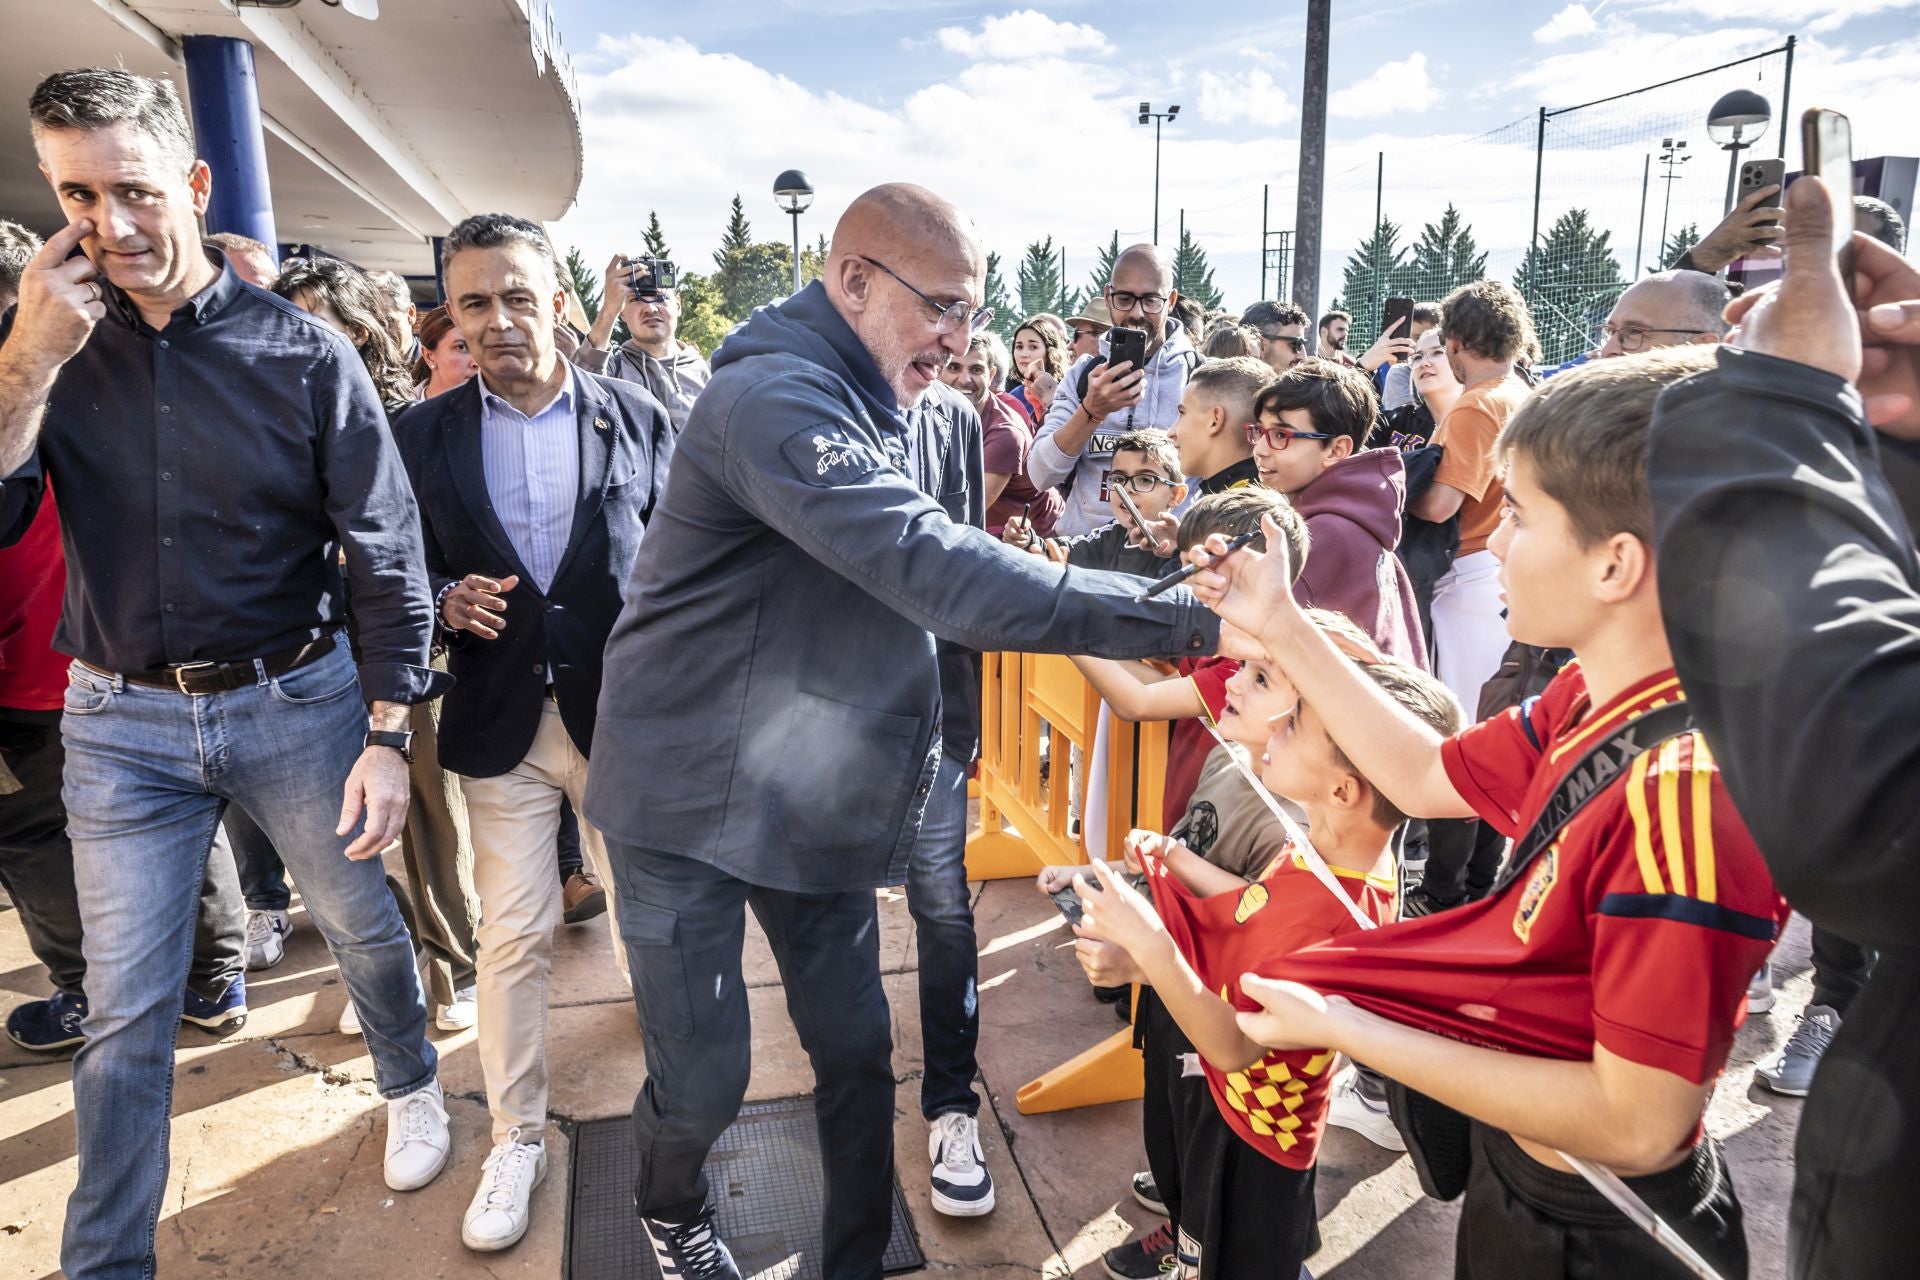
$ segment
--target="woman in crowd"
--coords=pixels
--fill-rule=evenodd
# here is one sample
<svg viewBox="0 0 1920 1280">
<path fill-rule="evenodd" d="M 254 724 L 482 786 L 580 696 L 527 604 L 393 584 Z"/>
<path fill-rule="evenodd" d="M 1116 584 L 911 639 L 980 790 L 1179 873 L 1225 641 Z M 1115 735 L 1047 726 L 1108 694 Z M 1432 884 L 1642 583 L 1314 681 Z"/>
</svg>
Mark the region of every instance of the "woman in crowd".
<svg viewBox="0 0 1920 1280">
<path fill-rule="evenodd" d="M 1410 402 L 1383 414 L 1370 445 L 1374 447 L 1390 444 L 1403 449 L 1419 447 L 1430 440 L 1438 424 L 1458 400 L 1463 390 L 1449 363 L 1438 327 L 1426 331 L 1416 342 L 1409 361 L 1414 397 Z"/>
<path fill-rule="evenodd" d="M 380 295 L 364 273 L 344 260 L 325 258 L 289 259 L 274 285 L 273 292 L 314 315 L 345 336 L 362 359 L 390 418 L 415 400 L 415 390 L 400 351 L 385 321 Z"/>
<path fill-rule="evenodd" d="M 1018 403 L 1030 426 L 1037 426 L 1044 418 L 1051 401 L 1054 388 L 1069 366 L 1069 343 L 1055 317 L 1043 314 L 1024 321 L 1014 332 L 1012 346 L 1013 375 L 1008 379 L 1010 394 Z"/>
<path fill-rule="evenodd" d="M 420 320 L 417 329 L 420 353 L 412 369 L 418 399 L 426 400 L 455 389 L 472 377 L 477 368 L 469 353 L 465 340 L 454 325 L 444 303 L 427 312 Z"/>
</svg>

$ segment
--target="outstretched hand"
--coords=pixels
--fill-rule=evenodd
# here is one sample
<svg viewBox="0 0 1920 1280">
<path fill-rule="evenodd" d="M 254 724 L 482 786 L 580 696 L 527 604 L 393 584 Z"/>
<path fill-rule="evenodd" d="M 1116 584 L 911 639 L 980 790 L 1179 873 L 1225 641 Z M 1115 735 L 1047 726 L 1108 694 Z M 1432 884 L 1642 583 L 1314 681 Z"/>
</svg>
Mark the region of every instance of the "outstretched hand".
<svg viewBox="0 0 1920 1280">
<path fill-rule="evenodd" d="M 1216 533 L 1188 551 L 1187 560 L 1200 568 L 1187 582 L 1194 595 L 1228 623 L 1253 638 L 1262 635 L 1270 618 L 1280 611 L 1297 608 L 1292 595 L 1293 576 L 1288 543 L 1271 515 L 1262 517 L 1262 529 L 1268 550 L 1265 554 L 1245 547 L 1228 554 L 1226 538 Z"/>
</svg>

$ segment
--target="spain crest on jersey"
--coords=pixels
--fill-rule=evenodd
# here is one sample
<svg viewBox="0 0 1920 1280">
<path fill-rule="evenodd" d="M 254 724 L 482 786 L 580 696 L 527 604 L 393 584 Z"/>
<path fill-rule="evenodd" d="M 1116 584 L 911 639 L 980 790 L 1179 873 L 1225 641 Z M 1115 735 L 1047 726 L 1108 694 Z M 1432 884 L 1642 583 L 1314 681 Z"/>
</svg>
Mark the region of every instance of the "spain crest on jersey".
<svg viewBox="0 0 1920 1280">
<path fill-rule="evenodd" d="M 1529 941 L 1531 928 L 1557 881 L 1557 862 L 1558 844 L 1556 841 L 1538 860 L 1520 896 L 1511 927 L 1522 942 Z"/>
</svg>

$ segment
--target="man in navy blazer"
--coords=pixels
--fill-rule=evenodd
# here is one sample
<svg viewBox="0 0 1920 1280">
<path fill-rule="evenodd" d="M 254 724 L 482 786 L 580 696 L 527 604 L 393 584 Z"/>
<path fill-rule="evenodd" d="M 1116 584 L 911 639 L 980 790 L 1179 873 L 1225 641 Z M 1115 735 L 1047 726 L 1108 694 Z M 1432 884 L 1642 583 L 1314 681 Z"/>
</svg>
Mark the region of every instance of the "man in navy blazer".
<svg viewBox="0 0 1920 1280">
<path fill-rule="evenodd" d="M 601 681 L 603 649 L 621 609 L 621 591 L 666 478 L 673 438 L 667 411 L 643 389 L 575 369 L 556 351 L 553 334 L 565 300 L 548 240 L 536 223 L 490 213 L 466 219 L 443 241 L 442 264 L 451 314 L 480 370 L 465 386 L 406 410 L 394 425 L 419 506 L 429 574 L 457 683 L 440 710 L 440 760 L 459 779 L 469 813 L 481 910 L 477 964 L 480 1057 L 492 1116 L 494 1145 L 462 1227 L 466 1246 L 483 1251 L 507 1248 L 525 1234 L 531 1191 L 544 1175 L 548 1074 L 544 1055 L 547 978 L 561 889 L 554 849 L 562 797 L 581 808 Z M 608 882 L 604 841 L 583 821 L 582 847 L 603 884 Z"/>
</svg>

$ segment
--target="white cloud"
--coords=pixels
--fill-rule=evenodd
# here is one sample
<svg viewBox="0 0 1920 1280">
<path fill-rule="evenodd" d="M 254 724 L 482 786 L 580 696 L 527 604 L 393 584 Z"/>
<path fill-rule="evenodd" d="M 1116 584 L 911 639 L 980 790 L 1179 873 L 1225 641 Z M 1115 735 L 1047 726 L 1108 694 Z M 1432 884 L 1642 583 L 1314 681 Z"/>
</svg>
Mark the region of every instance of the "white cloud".
<svg viewBox="0 0 1920 1280">
<path fill-rule="evenodd" d="M 1438 105 L 1442 95 L 1429 76 L 1426 54 L 1415 52 L 1403 60 L 1385 63 L 1364 79 L 1330 95 L 1328 109 L 1332 116 L 1353 119 L 1368 119 L 1423 111 Z"/>
<path fill-rule="evenodd" d="M 942 27 L 936 35 L 942 49 L 975 60 L 1026 60 L 1080 53 L 1105 54 L 1112 50 L 1105 34 L 1091 25 L 1057 21 L 1035 10 L 1027 9 L 985 19 L 974 32 L 962 27 Z"/>
<path fill-rule="evenodd" d="M 1229 124 L 1242 119 L 1261 127 L 1275 127 L 1298 119 L 1299 111 L 1287 92 L 1267 71 L 1258 68 L 1239 74 L 1219 74 L 1209 71 L 1200 72 L 1196 110 L 1199 117 L 1209 123 Z"/>
<path fill-rule="evenodd" d="M 1833 32 L 1855 19 L 1920 7 L 1920 0 L 1743 0 L 1731 6 L 1723 0 L 1627 0 L 1629 6 L 1641 12 L 1682 15 L 1715 21 L 1733 20 L 1778 24 L 1782 36 L 1789 30 L 1799 30 L 1816 34 Z"/>
<path fill-rule="evenodd" d="M 1573 3 L 1554 14 L 1552 18 L 1532 33 L 1533 40 L 1540 44 L 1551 44 L 1579 36 L 1590 35 L 1598 29 L 1595 20 L 1584 4 Z"/>
</svg>

